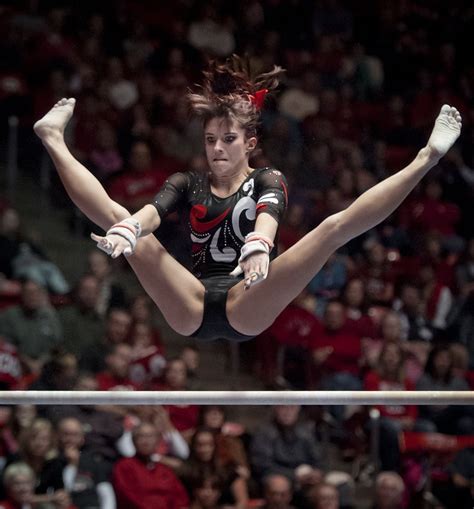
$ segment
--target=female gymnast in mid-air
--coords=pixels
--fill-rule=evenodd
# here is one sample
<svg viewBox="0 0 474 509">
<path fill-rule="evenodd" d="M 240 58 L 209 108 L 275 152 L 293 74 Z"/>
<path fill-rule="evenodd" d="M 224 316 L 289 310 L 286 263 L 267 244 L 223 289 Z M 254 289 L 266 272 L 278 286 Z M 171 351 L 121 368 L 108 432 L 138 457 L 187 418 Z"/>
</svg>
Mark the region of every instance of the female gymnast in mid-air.
<svg viewBox="0 0 474 509">
<path fill-rule="evenodd" d="M 461 134 L 461 116 L 455 107 L 443 105 L 428 142 L 409 165 L 366 191 L 346 209 L 327 218 L 279 257 L 273 257 L 272 251 L 279 224 L 286 206 L 287 194 L 284 176 L 276 168 L 250 168 L 248 157 L 257 144 L 256 128 L 265 93 L 276 88 L 282 70 L 277 67 L 253 80 L 230 62 L 222 65 L 210 64 L 201 90 L 188 95 L 191 111 L 202 120 L 209 172 L 184 172 L 171 175 L 150 203 L 132 215 L 122 206 L 111 199 L 97 179 L 72 156 L 65 143 L 64 130 L 73 113 L 75 102 L 74 98 L 62 99 L 33 127 L 51 157 L 69 196 L 83 213 L 106 232 L 104 237 L 92 235 L 99 247 L 113 257 L 124 254 L 144 288 L 159 308 L 170 326 L 182 335 L 208 340 L 222 338 L 235 341 L 250 339 L 268 328 L 285 307 L 299 294 L 325 263 L 331 254 L 350 240 L 380 223 L 394 211 L 428 171 L 443 157 Z M 193 268 L 191 273 L 174 259 L 151 233 L 157 229 L 165 216 L 174 211 L 186 215 L 192 246 Z"/>
</svg>

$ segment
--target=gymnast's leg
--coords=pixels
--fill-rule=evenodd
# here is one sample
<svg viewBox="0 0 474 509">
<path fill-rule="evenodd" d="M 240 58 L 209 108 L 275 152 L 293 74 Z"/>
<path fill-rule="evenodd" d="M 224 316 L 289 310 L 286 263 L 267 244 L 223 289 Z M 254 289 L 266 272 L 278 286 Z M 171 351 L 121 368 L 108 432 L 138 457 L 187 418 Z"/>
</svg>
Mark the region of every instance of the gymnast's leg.
<svg viewBox="0 0 474 509">
<path fill-rule="evenodd" d="M 135 253 L 126 258 L 146 291 L 154 301 L 171 327 L 181 334 L 190 335 L 201 326 L 203 311 L 204 288 L 201 282 L 171 256 L 152 234 L 138 240 Z M 109 197 L 102 185 L 87 169 L 72 156 L 64 141 L 64 130 L 73 113 L 75 103 L 75 99 L 62 99 L 41 119 L 35 124 L 34 129 L 51 157 L 68 194 L 77 207 L 92 221 L 106 231 L 115 223 L 131 215 L 128 211 Z"/>
<path fill-rule="evenodd" d="M 374 227 L 386 218 L 395 210 L 429 170 L 436 165 L 458 138 L 461 128 L 461 116 L 455 108 L 444 105 L 436 121 L 428 143 L 408 166 L 379 183 L 364 193 L 345 210 L 329 217 L 271 263 L 267 279 L 245 291 L 242 282 L 230 289 L 227 301 L 227 314 L 230 324 L 239 332 L 250 335 L 256 335 L 269 327 L 280 313 L 304 288 L 325 263 L 330 255 L 348 241 Z"/>
</svg>

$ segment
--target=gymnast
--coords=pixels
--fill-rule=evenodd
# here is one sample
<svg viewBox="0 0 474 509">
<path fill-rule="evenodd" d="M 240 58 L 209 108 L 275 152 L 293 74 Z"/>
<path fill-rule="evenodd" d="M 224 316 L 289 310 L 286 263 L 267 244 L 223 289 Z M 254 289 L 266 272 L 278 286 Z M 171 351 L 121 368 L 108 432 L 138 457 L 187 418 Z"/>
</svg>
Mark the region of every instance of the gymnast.
<svg viewBox="0 0 474 509">
<path fill-rule="evenodd" d="M 98 247 L 114 257 L 124 254 L 140 282 L 172 328 L 182 335 L 204 340 L 223 338 L 233 341 L 247 340 L 263 332 L 321 269 L 331 254 L 350 240 L 380 223 L 394 211 L 428 171 L 444 156 L 461 134 L 461 117 L 456 108 L 446 105 L 442 106 L 429 139 L 410 164 L 366 191 L 346 209 L 328 217 L 289 249 L 276 257 L 273 249 L 279 225 L 287 203 L 286 180 L 279 170 L 272 168 L 250 168 L 248 157 L 257 144 L 256 128 L 266 92 L 276 89 L 282 70 L 278 66 L 253 80 L 231 60 L 223 64 L 210 64 L 201 88 L 187 97 L 192 113 L 201 119 L 204 129 L 204 141 L 209 172 L 188 171 L 171 175 L 150 203 L 132 215 L 122 206 L 111 199 L 97 179 L 72 156 L 65 143 L 64 130 L 73 113 L 75 98 L 62 99 L 33 127 L 51 157 L 68 194 L 78 208 L 92 221 L 105 231 L 105 236 L 91 235 Z M 165 216 L 174 211 L 186 215 L 192 246 L 193 269 L 191 273 L 166 251 L 153 234 Z"/>
</svg>

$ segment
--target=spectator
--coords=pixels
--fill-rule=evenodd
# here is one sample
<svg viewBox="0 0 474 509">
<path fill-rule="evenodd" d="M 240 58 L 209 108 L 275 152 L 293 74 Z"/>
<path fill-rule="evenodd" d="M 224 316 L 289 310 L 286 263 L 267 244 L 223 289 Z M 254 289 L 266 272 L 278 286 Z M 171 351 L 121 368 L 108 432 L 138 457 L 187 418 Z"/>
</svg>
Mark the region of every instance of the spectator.
<svg viewBox="0 0 474 509">
<path fill-rule="evenodd" d="M 298 121 L 304 120 L 307 116 L 312 115 L 317 113 L 319 109 L 319 100 L 317 96 L 317 92 L 319 87 L 319 78 L 317 73 L 313 70 L 308 69 L 303 74 L 300 80 L 296 81 L 295 86 L 289 88 L 282 93 L 279 99 L 279 110 L 284 114 L 293 118 Z"/>
<path fill-rule="evenodd" d="M 133 431 L 133 440 L 136 450 L 136 455 L 131 458 L 122 458 L 115 464 L 113 472 L 113 483 L 117 498 L 117 509 L 147 509 L 153 507 L 165 507 L 171 509 L 183 509 L 189 506 L 189 499 L 184 487 L 174 473 L 172 469 L 160 463 L 159 456 L 155 453 L 159 438 L 159 435 L 154 425 L 149 423 L 141 423 Z"/>
<path fill-rule="evenodd" d="M 101 181 L 106 181 L 121 170 L 123 166 L 123 159 L 117 147 L 117 134 L 112 125 L 106 121 L 102 121 L 97 131 L 97 136 L 95 145 L 89 155 L 91 168 L 97 178 Z"/>
<path fill-rule="evenodd" d="M 59 311 L 59 315 L 64 332 L 63 341 L 64 348 L 77 356 L 80 362 L 84 353 L 98 344 L 104 333 L 104 327 L 103 322 L 96 309 L 98 304 L 99 296 L 99 281 L 94 275 L 84 275 L 79 280 L 74 290 L 73 297 L 73 303 L 67 306 L 62 307 Z"/>
<path fill-rule="evenodd" d="M 19 213 L 16 209 L 8 206 L 0 208 L 0 272 L 6 279 L 13 279 L 14 275 L 14 261 L 20 252 L 20 248 L 23 243 L 28 243 L 33 251 L 42 256 L 42 254 L 39 248 L 26 239 L 21 227 L 21 221 Z"/>
<path fill-rule="evenodd" d="M 138 100 L 138 90 L 135 82 L 125 78 L 124 73 L 125 75 L 123 63 L 120 58 L 114 56 L 108 59 L 104 84 L 106 88 L 107 98 L 114 107 L 118 110 L 126 110 L 132 107 Z"/>
<path fill-rule="evenodd" d="M 140 293 L 133 298 L 130 305 L 130 310 L 132 317 L 134 323 L 153 323 L 154 317 L 153 305 L 154 306 L 153 302 L 147 294 Z"/>
<path fill-rule="evenodd" d="M 474 238 L 471 238 L 468 242 L 462 259 L 461 259 L 459 264 L 456 268 L 455 274 L 457 287 L 460 295 L 465 296 L 474 292 Z"/>
<path fill-rule="evenodd" d="M 3 481 L 6 492 L 6 498 L 0 502 L 0 509 L 14 509 L 21 508 L 30 509 L 44 507 L 41 503 L 36 503 L 39 497 L 35 496 L 34 491 L 36 480 L 33 469 L 25 463 L 17 462 L 8 466 L 3 475 Z M 61 496 L 57 495 L 51 502 L 51 507 L 55 509 L 77 509 L 70 502 L 69 497 L 66 492 L 62 492 Z"/>
<path fill-rule="evenodd" d="M 315 337 L 312 346 L 312 357 L 314 364 L 314 368 L 320 375 L 319 387 L 324 390 L 361 390 L 362 384 L 360 376 L 361 338 L 354 333 L 347 323 L 345 306 L 339 301 L 330 301 L 327 306 L 324 314 L 323 323 L 323 332 Z M 344 419 L 344 407 L 331 407 L 331 413 L 340 424 Z"/>
<path fill-rule="evenodd" d="M 308 360 L 308 352 L 321 331 L 321 324 L 314 312 L 314 305 L 313 298 L 305 291 L 296 297 L 290 305 L 286 307 L 267 331 L 257 337 L 258 368 L 262 378 L 269 384 L 282 383 L 290 387 L 304 389 L 312 384 L 310 369 L 312 364 Z"/>
<path fill-rule="evenodd" d="M 464 254 L 456 268 L 455 276 L 458 292 L 458 296 L 454 304 L 452 312 L 448 319 L 449 323 L 448 331 L 468 348 L 470 359 L 470 366 L 474 368 L 474 346 L 471 341 L 474 336 L 474 237 L 468 241 Z"/>
<path fill-rule="evenodd" d="M 60 349 L 56 349 L 51 352 L 51 357 L 44 365 L 39 378 L 29 386 L 29 390 L 71 390 L 75 383 L 78 373 L 78 363 L 76 358 L 73 354 Z"/>
<path fill-rule="evenodd" d="M 333 254 L 329 258 L 325 265 L 311 281 L 308 286 L 309 292 L 317 297 L 317 306 L 318 316 L 324 313 L 326 303 L 330 300 L 338 298 L 347 281 L 347 269 L 345 260 L 341 255 Z"/>
<path fill-rule="evenodd" d="M 474 479 L 474 451 L 471 447 L 458 452 L 448 467 L 450 475 L 450 482 L 446 485 L 439 483 L 434 484 L 433 491 L 436 497 L 441 500 L 447 509 L 470 509 L 473 507 L 474 497 L 472 491 L 472 483 Z"/>
<path fill-rule="evenodd" d="M 221 495 L 221 479 L 216 475 L 212 475 L 202 474 L 193 483 L 190 509 L 221 509 L 224 507 L 219 502 Z"/>
<path fill-rule="evenodd" d="M 95 310 L 101 317 L 105 316 L 110 308 L 118 308 L 126 306 L 127 302 L 126 293 L 123 287 L 116 281 L 112 271 L 112 263 L 108 256 L 104 253 L 98 250 L 94 250 L 89 252 L 87 259 L 88 270 L 93 276 L 97 278 L 99 287 L 99 294 L 95 306 Z"/>
<path fill-rule="evenodd" d="M 47 291 L 36 282 L 25 279 L 22 283 L 21 301 L 19 305 L 8 308 L 0 313 L 0 332 L 19 349 L 21 359 L 28 371 L 38 376 L 51 349 L 59 344 L 62 338 L 62 328 L 56 310 L 49 304 Z"/>
<path fill-rule="evenodd" d="M 339 494 L 337 488 L 331 484 L 324 482 L 315 486 L 311 491 L 310 499 L 312 503 L 312 509 L 340 509 L 339 500 Z"/>
<path fill-rule="evenodd" d="M 182 359 L 185 364 L 187 372 L 187 386 L 189 390 L 199 390 L 199 376 L 200 354 L 198 349 L 193 345 L 185 345 L 178 356 Z"/>
<path fill-rule="evenodd" d="M 347 283 L 345 287 L 342 291 L 342 299 L 346 307 L 347 318 L 352 327 L 361 338 L 376 338 L 376 329 L 374 321 L 368 313 L 368 300 L 364 280 L 360 278 L 352 278 Z"/>
<path fill-rule="evenodd" d="M 407 202 L 405 206 L 401 210 L 401 214 L 405 211 L 406 217 L 402 219 L 402 223 L 415 235 L 430 233 L 439 234 L 443 239 L 445 245 L 459 252 L 462 248 L 463 243 L 456 234 L 456 227 L 459 222 L 460 216 L 460 211 L 458 206 L 453 203 L 446 200 L 442 197 L 443 190 L 438 178 L 432 177 L 424 181 L 422 186 L 423 190 L 420 197 Z"/>
<path fill-rule="evenodd" d="M 199 18 L 194 20 L 189 27 L 188 40 L 192 47 L 215 56 L 222 57 L 231 55 L 235 47 L 235 41 L 229 20 L 225 20 L 217 11 L 215 6 L 208 4 L 201 5 L 201 10 Z"/>
<path fill-rule="evenodd" d="M 20 357 L 16 347 L 5 340 L 0 335 L 0 386 L 5 390 L 17 389 L 23 378 L 23 372 L 20 360 Z"/>
<path fill-rule="evenodd" d="M 400 462 L 399 435 L 404 430 L 413 430 L 418 413 L 416 406 L 398 405 L 376 405 L 381 417 L 378 424 L 380 430 L 379 453 L 382 469 L 400 471 L 401 466 Z M 364 389 L 373 391 L 404 390 L 414 390 L 414 384 L 406 378 L 403 367 L 403 352 L 399 343 L 393 342 L 386 342 L 382 348 L 376 369 L 367 373 L 364 382 Z"/>
<path fill-rule="evenodd" d="M 429 321 L 432 329 L 443 330 L 447 327 L 447 318 L 453 304 L 453 296 L 451 290 L 439 280 L 434 267 L 427 264 L 422 267 L 420 271 L 420 278 L 424 303 L 426 310 L 426 316 Z"/>
<path fill-rule="evenodd" d="M 198 424 L 199 410 L 199 406 L 195 405 L 163 405 L 169 414 L 171 422 L 176 429 L 181 432 L 186 439 L 191 438 Z M 187 373 L 186 366 L 183 360 L 178 358 L 173 358 L 168 360 L 165 370 L 163 383 L 156 386 L 156 390 L 161 390 L 182 391 L 187 390 Z"/>
<path fill-rule="evenodd" d="M 131 326 L 130 341 L 132 349 L 131 354 L 132 358 L 129 371 L 129 376 L 132 383 L 145 389 L 151 385 L 159 383 L 164 371 L 166 364 L 166 360 L 164 356 L 164 348 L 156 332 L 149 322 L 136 322 Z"/>
<path fill-rule="evenodd" d="M 0 466 L 3 468 L 7 458 L 19 452 L 19 439 L 24 429 L 29 428 L 38 415 L 36 406 L 32 405 L 16 405 L 12 407 L 9 419 L 2 428 L 1 433 L 1 441 L 3 453 L 1 460 L 3 464 Z"/>
<path fill-rule="evenodd" d="M 152 422 L 155 426 L 160 436 L 156 451 L 160 456 L 160 460 L 163 464 L 176 470 L 180 468 L 183 461 L 189 457 L 189 445 L 171 422 L 167 412 L 161 405 L 149 407 L 136 407 L 135 414 L 130 419 L 135 427 L 140 422 Z M 126 455 L 129 457 L 135 455 L 135 449 L 132 441 L 130 445 L 130 451 Z"/>
<path fill-rule="evenodd" d="M 105 509 L 115 509 L 115 495 L 109 480 L 107 471 L 98 459 L 91 454 L 82 450 L 85 440 L 83 427 L 80 421 L 74 418 L 64 418 L 57 423 L 57 431 L 59 450 L 59 460 L 62 466 L 62 476 L 65 484 L 65 488 L 69 494 L 74 505 L 79 509 L 88 509 L 92 508 Z"/>
<path fill-rule="evenodd" d="M 64 405 L 59 407 L 47 407 L 51 410 L 47 413 L 55 424 L 64 417 L 72 417 L 78 419 L 82 424 L 85 431 L 85 441 L 83 450 L 91 453 L 97 460 L 101 462 L 110 470 L 112 466 L 121 454 L 126 454 L 128 450 L 127 445 L 124 441 L 123 437 L 124 433 L 123 416 L 107 411 L 102 408 L 89 405 L 80 405 L 68 406 Z M 73 389 L 84 391 L 94 391 L 98 390 L 97 382 L 94 375 L 82 373 L 79 376 Z"/>
<path fill-rule="evenodd" d="M 387 305 L 393 300 L 394 294 L 394 285 L 395 275 L 393 266 L 388 258 L 386 249 L 381 243 L 374 241 L 369 244 L 367 248 L 367 257 L 366 261 L 362 266 L 358 274 L 364 281 L 368 299 L 371 305 Z"/>
<path fill-rule="evenodd" d="M 244 432 L 244 427 L 238 423 L 230 422 L 226 422 L 226 412 L 225 407 L 214 405 L 201 406 L 200 419 L 200 426 L 213 431 L 216 442 L 216 454 L 219 462 L 224 466 L 230 464 L 237 465 L 238 470 L 241 475 L 246 478 L 250 478 L 249 464 L 244 442 L 241 437 Z"/>
<path fill-rule="evenodd" d="M 18 212 L 14 209 L 9 207 L 0 211 L 0 249 L 2 254 L 0 256 L 0 274 L 7 278 L 16 280 L 25 279 L 34 281 L 39 285 L 49 290 L 53 293 L 63 295 L 69 291 L 69 286 L 63 275 L 57 266 L 47 259 L 46 255 L 33 241 L 28 239 L 21 231 L 21 224 Z"/>
<path fill-rule="evenodd" d="M 378 474 L 375 483 L 375 501 L 373 509 L 405 509 L 404 497 L 405 487 L 402 479 L 398 473 L 386 471 Z"/>
<path fill-rule="evenodd" d="M 99 342 L 83 354 L 80 364 L 81 368 L 90 372 L 97 373 L 105 368 L 105 357 L 112 345 L 128 342 L 132 321 L 132 317 L 130 311 L 125 308 L 110 308 L 106 316 L 104 334 L 100 342 Z"/>
<path fill-rule="evenodd" d="M 271 474 L 282 474 L 294 483 L 298 483 L 302 486 L 318 484 L 322 477 L 321 449 L 314 435 L 314 431 L 307 422 L 300 421 L 300 406 L 278 405 L 273 408 L 273 415 L 272 420 L 259 427 L 252 438 L 249 452 L 252 469 L 258 480 L 262 479 Z"/>
<path fill-rule="evenodd" d="M 291 503 L 293 492 L 291 481 L 286 476 L 279 474 L 270 474 L 263 479 L 263 496 L 265 501 L 262 509 L 294 509 Z"/>
<path fill-rule="evenodd" d="M 401 287 L 399 299 L 394 301 L 393 308 L 401 314 L 402 326 L 402 339 L 417 342 L 430 342 L 433 338 L 433 332 L 427 319 L 423 311 L 423 303 L 420 289 L 413 283 L 406 282 Z"/>
<path fill-rule="evenodd" d="M 196 477 L 203 474 L 210 475 L 215 475 L 222 479 L 222 491 L 221 498 L 219 502 L 224 505 L 231 505 L 237 509 L 246 509 L 248 501 L 248 490 L 246 478 L 241 474 L 237 464 L 229 462 L 225 465 L 221 463 L 220 459 L 217 455 L 217 443 L 213 431 L 205 428 L 198 428 L 194 434 L 191 441 L 189 459 L 183 463 L 178 473 L 182 481 L 187 488 L 189 493 L 191 493 L 193 484 Z"/>
<path fill-rule="evenodd" d="M 132 358 L 132 349 L 126 342 L 110 345 L 110 349 L 105 358 L 105 363 L 106 367 L 105 371 L 98 373 L 96 377 L 98 386 L 98 390 L 134 390 L 138 388 L 137 385 L 132 382 L 129 377 L 130 366 Z"/>
<path fill-rule="evenodd" d="M 466 381 L 453 375 L 453 364 L 452 353 L 447 345 L 436 345 L 430 352 L 425 368 L 425 372 L 416 385 L 416 390 L 437 391 L 455 391 L 470 390 Z M 419 412 L 423 427 L 425 431 L 438 432 L 450 434 L 474 434 L 474 420 L 470 407 L 442 405 L 432 405 L 430 406 L 421 406 Z"/>
<path fill-rule="evenodd" d="M 135 211 L 151 201 L 165 180 L 167 175 L 152 166 L 152 157 L 149 145 L 143 141 L 135 141 L 130 150 L 128 170 L 122 174 L 116 177 L 109 183 L 108 188 L 111 197 L 130 210 Z"/>
<path fill-rule="evenodd" d="M 57 461 L 57 452 L 55 448 L 55 439 L 53 427 L 48 420 L 40 418 L 36 418 L 29 427 L 24 429 L 20 435 L 19 444 L 19 452 L 10 458 L 10 463 L 14 463 L 18 461 L 23 461 L 31 468 L 35 475 L 36 481 L 34 488 L 34 496 L 32 501 L 39 504 L 43 503 L 45 504 L 50 503 L 54 505 L 68 507 L 69 503 L 69 498 L 64 488 L 60 467 Z"/>
</svg>

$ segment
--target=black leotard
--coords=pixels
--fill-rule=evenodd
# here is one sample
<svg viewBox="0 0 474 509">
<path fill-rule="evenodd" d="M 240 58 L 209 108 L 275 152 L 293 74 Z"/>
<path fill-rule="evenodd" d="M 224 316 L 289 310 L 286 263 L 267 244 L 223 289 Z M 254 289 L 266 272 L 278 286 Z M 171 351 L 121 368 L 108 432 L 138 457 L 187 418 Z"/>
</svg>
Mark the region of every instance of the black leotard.
<svg viewBox="0 0 474 509">
<path fill-rule="evenodd" d="M 245 236 L 254 230 L 256 217 L 262 212 L 268 213 L 279 222 L 287 206 L 287 190 L 286 181 L 281 172 L 272 168 L 262 168 L 253 170 L 234 194 L 225 198 L 216 197 L 211 191 L 208 173 L 192 172 L 176 173 L 169 177 L 151 203 L 156 207 L 161 219 L 173 211 L 186 212 L 188 225 L 192 246 L 193 273 L 198 279 L 219 276 L 226 276 L 236 267 Z"/>
</svg>

